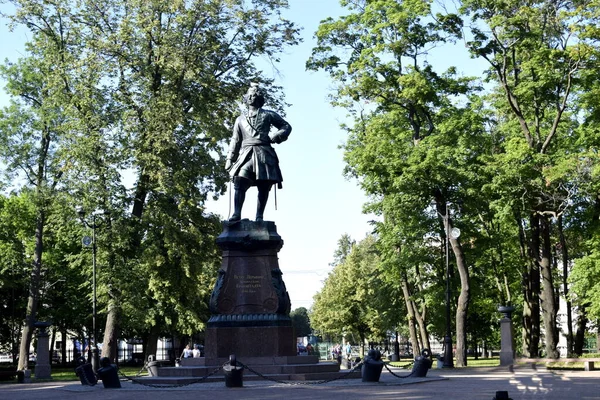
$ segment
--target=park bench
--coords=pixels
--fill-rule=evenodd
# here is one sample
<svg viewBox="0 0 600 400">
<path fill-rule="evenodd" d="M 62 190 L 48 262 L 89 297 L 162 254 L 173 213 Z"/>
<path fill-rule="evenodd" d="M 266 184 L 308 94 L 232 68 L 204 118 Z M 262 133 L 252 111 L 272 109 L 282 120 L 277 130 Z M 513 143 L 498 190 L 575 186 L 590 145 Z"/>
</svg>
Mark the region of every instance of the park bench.
<svg viewBox="0 0 600 400">
<path fill-rule="evenodd" d="M 546 358 L 517 358 L 515 361 L 518 363 L 524 363 L 529 364 L 535 367 L 536 364 L 543 363 L 547 364 L 554 362 L 577 363 L 583 363 L 585 371 L 591 371 L 595 370 L 595 362 L 600 362 L 600 358 L 558 358 L 554 359 Z"/>
</svg>

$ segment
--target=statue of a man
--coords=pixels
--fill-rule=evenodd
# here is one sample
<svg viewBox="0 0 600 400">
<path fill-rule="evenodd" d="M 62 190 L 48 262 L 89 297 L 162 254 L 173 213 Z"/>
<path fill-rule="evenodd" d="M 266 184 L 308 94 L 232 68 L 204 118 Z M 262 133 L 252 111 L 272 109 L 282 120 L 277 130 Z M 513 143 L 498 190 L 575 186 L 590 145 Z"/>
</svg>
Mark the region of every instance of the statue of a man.
<svg viewBox="0 0 600 400">
<path fill-rule="evenodd" d="M 265 208 L 272 185 L 276 184 L 281 188 L 282 177 L 277 156 L 271 144 L 285 142 L 291 132 L 292 128 L 283 118 L 273 111 L 261 109 L 265 101 L 261 88 L 253 82 L 243 98 L 248 110 L 246 115 L 240 115 L 236 120 L 225 167 L 233 178 L 235 192 L 234 197 L 234 212 L 229 221 L 233 222 L 241 220 L 241 212 L 247 190 L 252 186 L 258 186 L 258 199 L 256 217 L 256 221 L 262 221 Z M 278 130 L 270 134 L 271 126 Z"/>
</svg>

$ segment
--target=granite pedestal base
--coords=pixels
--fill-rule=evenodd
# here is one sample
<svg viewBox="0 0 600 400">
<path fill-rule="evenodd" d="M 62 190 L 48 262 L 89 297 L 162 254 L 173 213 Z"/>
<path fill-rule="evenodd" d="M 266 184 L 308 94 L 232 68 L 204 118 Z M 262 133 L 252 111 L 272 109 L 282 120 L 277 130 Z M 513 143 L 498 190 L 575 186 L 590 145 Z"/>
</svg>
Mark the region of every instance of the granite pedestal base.
<svg viewBox="0 0 600 400">
<path fill-rule="evenodd" d="M 214 373 L 234 354 L 238 361 L 249 367 L 244 373 L 244 380 L 265 379 L 260 374 L 276 380 L 325 380 L 339 378 L 341 373 L 338 362 L 320 362 L 317 356 L 297 356 L 296 336 L 289 315 L 291 305 L 278 263 L 277 254 L 283 244 L 273 222 L 244 220 L 234 223 L 223 222 L 223 231 L 216 241 L 222 252 L 222 264 L 210 301 L 211 316 L 208 322 L 205 337 L 205 357 L 181 359 L 181 367 L 166 367 L 158 369 L 158 377 L 151 378 L 153 383 L 168 384 L 182 384 L 195 381 L 200 377 L 207 377 L 206 381 L 224 379 L 222 374 Z M 347 377 L 360 378 L 360 370 Z"/>
<path fill-rule="evenodd" d="M 353 372 L 341 371 L 338 363 L 334 361 L 319 361 L 317 356 L 291 356 L 287 357 L 241 357 L 237 360 L 250 368 L 244 370 L 244 381 L 263 380 L 267 378 L 275 380 L 290 380 L 294 381 L 325 380 L 337 379 L 341 377 L 352 379 L 357 379 L 361 377 L 360 369 Z M 197 382 L 199 378 L 207 377 L 202 382 L 224 381 L 223 373 L 215 373 L 215 369 L 219 369 L 223 364 L 227 362 L 229 358 L 217 358 L 202 357 L 182 359 L 180 367 L 158 367 L 157 376 L 143 379 L 145 382 L 153 384 L 171 384 L 176 385 Z"/>
<path fill-rule="evenodd" d="M 282 277 L 282 272 L 279 268 L 277 254 L 284 242 L 278 234 L 274 223 L 269 221 L 252 222 L 246 219 L 235 223 L 223 222 L 223 231 L 217 239 L 217 245 L 222 249 L 222 264 L 210 301 L 211 317 L 208 322 L 205 339 L 205 353 L 208 359 L 226 358 L 233 354 L 239 359 L 246 357 L 279 357 L 296 355 L 296 342 L 294 332 L 289 314 L 291 305 Z"/>
<path fill-rule="evenodd" d="M 266 327 L 227 327 L 207 328 L 206 333 L 206 342 L 205 350 L 206 358 L 212 359 L 219 358 L 228 358 L 231 354 L 235 354 L 239 360 L 244 357 L 269 357 L 292 356 L 296 355 L 295 344 L 296 342 L 293 327 Z"/>
</svg>

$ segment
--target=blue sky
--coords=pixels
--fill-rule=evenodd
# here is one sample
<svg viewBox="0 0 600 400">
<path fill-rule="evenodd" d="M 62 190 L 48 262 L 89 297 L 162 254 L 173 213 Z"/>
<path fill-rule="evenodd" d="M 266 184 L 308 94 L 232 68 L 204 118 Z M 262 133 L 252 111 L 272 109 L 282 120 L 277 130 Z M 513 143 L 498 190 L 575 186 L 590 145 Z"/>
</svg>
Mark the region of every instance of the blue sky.
<svg viewBox="0 0 600 400">
<path fill-rule="evenodd" d="M 345 233 L 360 241 L 372 228 L 368 221 L 377 217 L 362 214 L 362 206 L 367 200 L 355 181 L 346 180 L 342 173 L 344 167 L 340 145 L 344 143 L 346 136 L 339 126 L 345 119 L 345 110 L 331 108 L 328 99 L 332 85 L 327 73 L 305 71 L 305 63 L 315 45 L 314 34 L 320 21 L 330 16 L 336 17 L 345 13 L 337 0 L 289 0 L 290 8 L 283 14 L 302 27 L 303 44 L 287 50 L 278 66 L 277 83 L 284 87 L 287 102 L 292 104 L 286 111 L 286 119 L 294 128 L 288 141 L 275 146 L 284 178 L 283 189 L 277 191 L 278 210 L 274 209 L 274 197 L 272 192 L 265 214 L 265 220 L 274 220 L 285 243 L 279 255 L 280 266 L 292 303 L 292 309 L 299 307 L 310 307 L 313 295 L 318 291 L 331 268 L 330 263 L 339 238 Z M 463 66 L 463 74 L 481 76 L 482 64 L 469 59 L 463 45 L 459 44 L 432 52 L 430 62 L 441 71 L 452 65 Z M 27 37 L 25 31 L 9 32 L 4 23 L 0 25 L 0 59 L 14 60 L 23 55 L 23 44 Z M 208 209 L 227 218 L 229 211 L 229 192 L 219 200 L 208 204 Z M 256 191 L 254 187 L 248 191 L 242 217 L 254 219 Z M 6 105 L 7 97 L 0 92 L 0 106 Z M 264 72 L 272 74 L 271 68 L 267 67 Z M 0 10 L 5 11 L 7 6 L 3 5 Z"/>
</svg>

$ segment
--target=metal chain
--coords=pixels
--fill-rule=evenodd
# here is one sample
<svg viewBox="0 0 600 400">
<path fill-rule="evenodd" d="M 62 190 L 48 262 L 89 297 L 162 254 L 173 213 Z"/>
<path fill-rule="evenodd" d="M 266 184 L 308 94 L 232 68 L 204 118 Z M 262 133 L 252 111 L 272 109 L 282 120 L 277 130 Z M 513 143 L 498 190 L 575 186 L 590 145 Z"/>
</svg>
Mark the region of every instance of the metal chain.
<svg viewBox="0 0 600 400">
<path fill-rule="evenodd" d="M 338 376 L 334 378 L 326 380 L 312 381 L 285 381 L 272 378 L 265 375 L 255 370 L 249 366 L 237 361 L 235 366 L 241 366 L 247 369 L 251 372 L 264 379 L 274 382 L 293 386 L 296 385 L 315 385 L 327 383 L 331 382 L 348 377 L 352 373 L 354 372 L 363 365 L 364 361 L 362 361 L 359 363 L 352 369 L 346 373 Z"/>
<path fill-rule="evenodd" d="M 129 380 L 135 383 L 140 384 L 144 386 L 158 388 L 166 388 L 183 387 L 202 382 L 203 381 L 212 376 L 221 370 L 223 366 L 221 366 L 216 368 L 211 372 L 209 374 L 195 380 L 186 383 L 178 384 L 149 384 L 137 379 L 135 379 L 126 375 L 119 370 L 117 370 L 119 374 L 127 380 Z"/>
<path fill-rule="evenodd" d="M 148 366 L 148 361 L 146 361 L 142 367 L 137 373 L 135 376 L 136 377 L 140 377 L 142 372 L 142 371 L 146 370 L 149 371 Z"/>
<path fill-rule="evenodd" d="M 355 371 L 362 367 L 364 360 L 357 364 L 350 370 L 346 373 L 335 377 L 331 379 L 314 381 L 286 381 L 272 378 L 263 374 L 249 366 L 239 361 L 236 361 L 236 367 L 242 367 L 254 374 L 266 380 L 282 384 L 294 386 L 305 385 L 316 385 L 323 384 L 346 378 Z M 221 366 L 217 367 L 211 372 L 209 374 L 190 382 L 181 384 L 150 384 L 134 378 L 139 377 L 140 372 L 133 378 L 126 375 L 117 369 L 118 373 L 125 379 L 144 386 L 156 388 L 164 388 L 183 387 L 202 382 L 203 381 L 219 372 L 224 367 L 231 364 L 227 362 Z M 413 372 L 404 376 L 398 375 L 389 368 L 388 363 L 384 363 L 385 368 L 394 376 L 401 379 L 411 377 Z M 84 376 L 84 380 L 89 384 L 85 375 Z M 146 363 L 143 368 L 147 368 L 147 363 Z"/>
<path fill-rule="evenodd" d="M 398 375 L 391 370 L 388 365 L 388 363 L 384 363 L 385 368 L 394 376 L 398 378 L 404 379 L 402 378 L 408 378 L 412 376 L 414 372 L 413 370 L 410 374 L 404 376 Z M 413 363 L 414 365 L 414 362 Z"/>
</svg>

